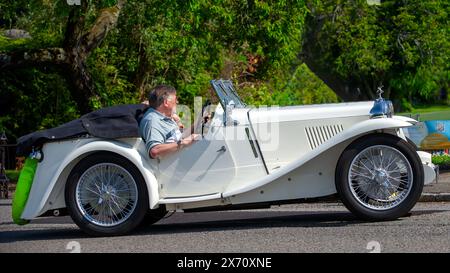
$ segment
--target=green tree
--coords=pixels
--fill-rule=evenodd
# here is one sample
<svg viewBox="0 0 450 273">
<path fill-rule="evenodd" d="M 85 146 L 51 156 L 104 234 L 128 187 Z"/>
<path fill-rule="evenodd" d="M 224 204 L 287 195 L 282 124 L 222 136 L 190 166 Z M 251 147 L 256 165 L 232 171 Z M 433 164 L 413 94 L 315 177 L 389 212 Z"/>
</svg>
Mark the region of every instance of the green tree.
<svg viewBox="0 0 450 273">
<path fill-rule="evenodd" d="M 448 91 L 449 79 L 449 64 L 450 48 L 448 15 L 449 11 L 449 1 L 424 0 L 384 1 L 378 6 L 369 6 L 364 0 L 344 1 L 308 1 L 311 12 L 307 19 L 307 27 L 301 59 L 344 100 L 362 100 L 375 98 L 375 89 L 382 84 L 385 85 L 386 95 L 400 102 L 416 100 L 430 102 L 437 101 L 440 93 Z"/>
<path fill-rule="evenodd" d="M 184 102 L 191 101 L 193 96 L 204 94 L 207 89 L 209 79 L 216 77 L 233 78 L 241 82 L 251 78 L 255 80 L 266 80 L 273 73 L 289 66 L 296 57 L 301 47 L 301 37 L 306 10 L 304 1 L 276 1 L 272 2 L 249 0 L 219 0 L 183 1 L 170 0 L 166 1 L 128 1 L 124 14 L 119 20 L 118 28 L 121 35 L 129 39 L 117 39 L 114 44 L 132 58 L 133 65 L 128 67 L 127 74 L 136 76 L 133 82 L 139 90 L 141 99 L 145 96 L 144 91 L 146 85 L 154 85 L 158 83 L 170 83 L 183 93 Z M 247 71 L 248 66 L 253 66 L 254 70 Z M 248 64 L 256 58 L 258 63 Z M 127 67 L 123 62 L 120 67 Z"/>
<path fill-rule="evenodd" d="M 26 102 L 25 97 L 32 98 L 40 97 L 50 105 L 54 104 L 55 96 L 47 96 L 50 90 L 58 87 L 65 100 L 59 100 L 59 107 L 73 109 L 70 113 L 82 114 L 100 107 L 122 103 L 136 103 L 145 97 L 145 87 L 163 83 L 173 84 L 179 91 L 181 102 L 190 105 L 194 96 L 210 96 L 209 81 L 214 78 L 232 78 L 238 83 L 255 82 L 255 88 L 246 88 L 249 97 L 265 88 L 276 89 L 274 97 L 283 97 L 279 89 L 271 87 L 274 82 L 282 82 L 271 78 L 281 76 L 289 78 L 282 70 L 289 70 L 288 74 L 292 74 L 297 66 L 292 65 L 301 47 L 301 38 L 306 10 L 304 1 L 297 0 L 268 2 L 255 0 L 209 0 L 191 1 L 159 0 L 81 1 L 81 6 L 70 6 L 64 1 L 31 0 L 5 1 L 0 4 L 0 76 L 3 83 L 2 95 L 11 95 L 12 101 L 4 102 L 2 109 L 3 127 L 11 128 L 14 117 L 12 105 L 19 105 Z M 24 121 L 18 121 L 13 130 L 15 136 L 40 128 L 43 123 L 50 127 L 69 120 L 74 115 L 64 115 L 49 122 L 37 122 L 45 119 L 41 109 L 32 109 L 24 120 L 31 120 L 26 127 Z M 10 30 L 16 30 L 27 35 L 11 35 Z"/>
<path fill-rule="evenodd" d="M 20 5 L 14 1 L 2 5 L 1 8 L 6 10 L 0 21 L 9 27 L 13 27 L 29 34 L 29 38 L 15 37 L 7 31 L 0 35 L 0 72 L 26 67 L 39 68 L 56 67 L 58 72 L 66 78 L 70 83 L 71 94 L 81 112 L 86 112 L 93 108 L 89 103 L 89 99 L 96 96 L 95 85 L 87 65 L 87 60 L 90 55 L 102 42 L 109 31 L 115 27 L 119 15 L 125 1 L 120 0 L 113 4 L 108 1 L 81 1 L 81 5 L 70 6 L 64 1 L 19 1 Z M 13 19 L 12 14 L 19 11 L 22 16 Z"/>
</svg>

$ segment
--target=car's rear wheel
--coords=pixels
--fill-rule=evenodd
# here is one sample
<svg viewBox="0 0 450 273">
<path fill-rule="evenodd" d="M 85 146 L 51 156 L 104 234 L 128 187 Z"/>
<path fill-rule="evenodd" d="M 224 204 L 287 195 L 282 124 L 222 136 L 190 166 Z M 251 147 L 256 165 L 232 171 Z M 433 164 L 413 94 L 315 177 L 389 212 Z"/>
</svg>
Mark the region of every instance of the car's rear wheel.
<svg viewBox="0 0 450 273">
<path fill-rule="evenodd" d="M 344 204 L 352 213 L 365 220 L 391 220 L 405 215 L 411 210 L 418 200 L 422 192 L 424 181 L 423 168 L 419 157 L 410 144 L 400 138 L 387 134 L 374 134 L 357 139 L 345 149 L 337 164 L 335 181 L 337 190 Z"/>
<path fill-rule="evenodd" d="M 129 161 L 125 158 L 116 154 L 107 152 L 101 152 L 89 156 L 80 161 L 74 168 L 70 174 L 67 183 L 65 191 L 66 203 L 70 214 L 75 223 L 84 231 L 95 236 L 102 236 L 121 235 L 129 232 L 142 222 L 148 210 L 148 194 L 144 180 L 138 169 Z"/>
</svg>

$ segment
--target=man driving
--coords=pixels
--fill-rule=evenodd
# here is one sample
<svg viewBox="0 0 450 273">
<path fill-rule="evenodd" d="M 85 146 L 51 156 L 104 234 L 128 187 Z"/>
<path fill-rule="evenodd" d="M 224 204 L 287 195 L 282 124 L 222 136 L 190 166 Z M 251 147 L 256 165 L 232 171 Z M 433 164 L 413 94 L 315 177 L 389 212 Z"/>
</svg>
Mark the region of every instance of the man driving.
<svg viewBox="0 0 450 273">
<path fill-rule="evenodd" d="M 158 158 L 177 151 L 184 147 L 192 144 L 201 136 L 197 134 L 193 134 L 183 139 L 180 127 L 182 126 L 176 113 L 177 100 L 176 91 L 174 87 L 166 85 L 158 85 L 149 92 L 148 98 L 149 108 L 144 115 L 140 122 L 139 129 L 141 136 L 145 143 L 147 152 L 151 158 Z"/>
</svg>

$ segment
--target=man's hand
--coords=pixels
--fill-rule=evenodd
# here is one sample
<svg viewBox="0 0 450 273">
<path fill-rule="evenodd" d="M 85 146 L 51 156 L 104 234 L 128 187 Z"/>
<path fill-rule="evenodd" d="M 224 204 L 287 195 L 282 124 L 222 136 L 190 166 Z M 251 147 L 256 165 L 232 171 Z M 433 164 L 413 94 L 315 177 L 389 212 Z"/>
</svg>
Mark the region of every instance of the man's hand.
<svg viewBox="0 0 450 273">
<path fill-rule="evenodd" d="M 199 134 L 192 134 L 186 138 L 182 139 L 181 143 L 183 144 L 181 145 L 188 146 L 192 144 L 196 141 L 198 141 L 201 137 L 201 135 Z"/>
<path fill-rule="evenodd" d="M 203 124 L 204 124 L 208 123 L 211 119 L 211 113 L 205 113 L 203 117 Z"/>
<path fill-rule="evenodd" d="M 180 117 L 176 114 L 174 114 L 176 113 L 172 114 L 172 118 L 176 123 L 178 125 L 179 129 L 184 129 L 184 126 L 181 121 Z"/>
</svg>

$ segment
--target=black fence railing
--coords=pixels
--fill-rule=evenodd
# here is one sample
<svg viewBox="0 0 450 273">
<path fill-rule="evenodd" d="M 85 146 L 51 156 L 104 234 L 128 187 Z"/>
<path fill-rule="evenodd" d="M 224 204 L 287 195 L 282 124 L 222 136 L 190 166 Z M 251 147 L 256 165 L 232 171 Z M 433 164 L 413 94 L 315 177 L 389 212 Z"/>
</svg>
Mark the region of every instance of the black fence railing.
<svg viewBox="0 0 450 273">
<path fill-rule="evenodd" d="M 2 159 L 2 154 L 4 151 L 5 165 L 5 169 L 16 169 L 16 162 L 17 164 L 16 157 L 16 149 L 17 145 L 15 144 L 3 144 L 5 145 L 0 145 L 0 162 Z"/>
</svg>

